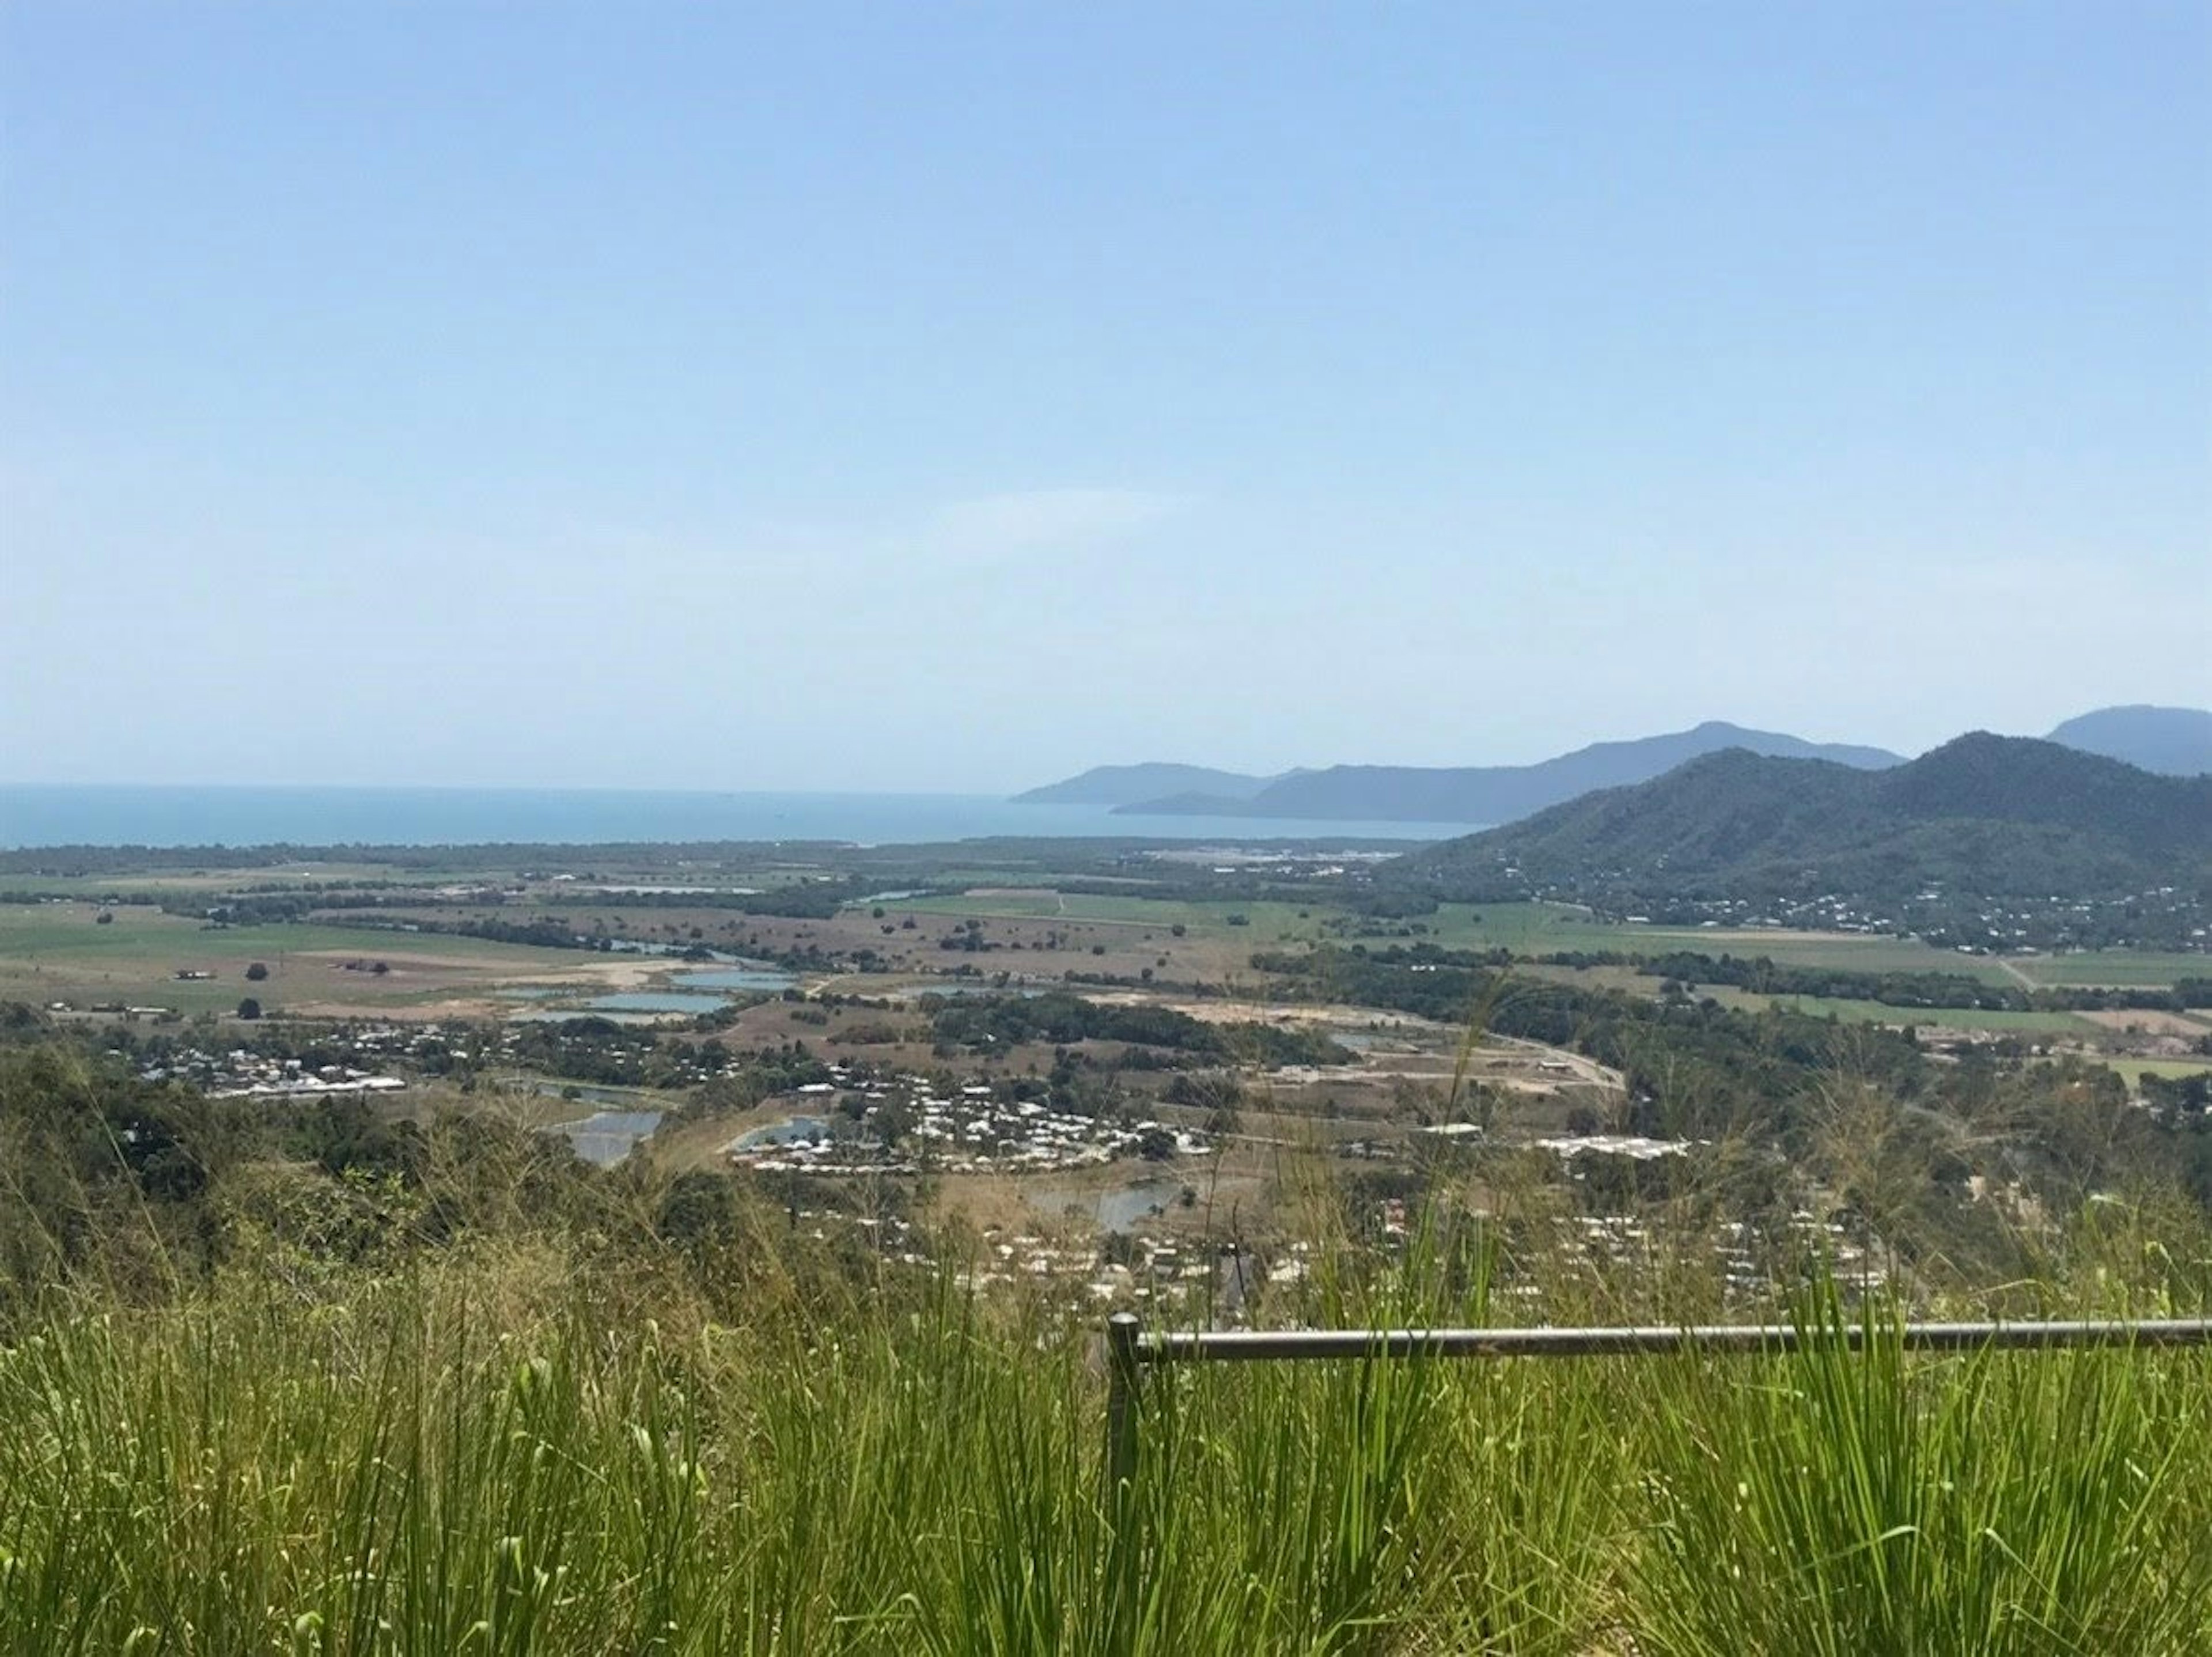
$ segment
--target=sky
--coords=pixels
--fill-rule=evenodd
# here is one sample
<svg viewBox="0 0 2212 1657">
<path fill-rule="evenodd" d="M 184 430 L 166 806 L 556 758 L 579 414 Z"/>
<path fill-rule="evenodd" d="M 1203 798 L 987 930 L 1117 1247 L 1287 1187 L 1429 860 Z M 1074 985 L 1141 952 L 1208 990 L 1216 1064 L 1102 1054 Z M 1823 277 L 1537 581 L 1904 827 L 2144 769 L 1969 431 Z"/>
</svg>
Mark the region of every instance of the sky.
<svg viewBox="0 0 2212 1657">
<path fill-rule="evenodd" d="M 1506 763 L 1712 719 L 1917 752 L 1970 727 L 2036 734 L 2093 706 L 2212 702 L 2212 19 L 2202 3 L 1736 3 L 952 5 L 141 4 L 15 0 L 0 9 L 0 780 L 1001 791 L 1104 762 L 1167 758 L 1267 772 L 1299 763 Z"/>
</svg>

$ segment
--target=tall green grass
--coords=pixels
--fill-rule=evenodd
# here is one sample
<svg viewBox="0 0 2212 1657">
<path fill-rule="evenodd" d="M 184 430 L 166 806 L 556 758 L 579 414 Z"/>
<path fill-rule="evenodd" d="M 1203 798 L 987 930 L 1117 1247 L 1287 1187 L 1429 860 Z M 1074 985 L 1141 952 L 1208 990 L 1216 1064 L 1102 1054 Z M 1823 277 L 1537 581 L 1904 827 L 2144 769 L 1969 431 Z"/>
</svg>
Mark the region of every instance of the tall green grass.
<svg viewBox="0 0 2212 1657">
<path fill-rule="evenodd" d="M 1790 1357 L 1192 1366 L 1147 1374 L 1135 1498 L 1118 1535 L 1103 1490 L 1103 1370 L 1097 1341 L 1043 1306 L 974 1303 L 942 1280 L 817 1312 L 769 1302 L 744 1322 L 714 1321 L 672 1283 L 610 1288 L 599 1269 L 553 1246 L 470 1246 L 404 1272 L 301 1280 L 243 1267 L 166 1309 L 66 1301 L 0 1357 L 0 1648 L 26 1653 L 305 1653 L 2188 1652 L 2212 1647 L 2212 1359 L 2185 1352 L 1909 1356 L 1884 1308 L 1803 1302 L 1809 1350 Z M 1358 1289 L 1323 1284 L 1313 1309 L 1348 1321 L 1457 1320 L 1488 1312 L 1480 1273 Z M 1868 1320 L 1868 1350 L 1844 1349 L 1845 1317 Z"/>
</svg>

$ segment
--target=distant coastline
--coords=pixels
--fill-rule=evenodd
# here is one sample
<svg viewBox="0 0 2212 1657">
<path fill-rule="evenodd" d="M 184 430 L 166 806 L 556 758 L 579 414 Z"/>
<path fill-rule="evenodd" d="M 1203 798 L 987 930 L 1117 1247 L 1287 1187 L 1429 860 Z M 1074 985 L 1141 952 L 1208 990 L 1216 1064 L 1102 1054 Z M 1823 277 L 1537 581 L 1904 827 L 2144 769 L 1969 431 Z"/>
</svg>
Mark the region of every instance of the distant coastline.
<svg viewBox="0 0 2212 1657">
<path fill-rule="evenodd" d="M 1180 841 L 1310 839 L 1436 841 L 1478 828 L 1475 824 L 1117 814 L 1101 805 L 1026 805 L 989 795 L 521 789 L 227 786 L 0 784 L 0 850 L 56 846 L 436 845 L 440 844 L 833 841 L 872 845 L 921 844 L 985 837 L 1162 839 Z"/>
</svg>

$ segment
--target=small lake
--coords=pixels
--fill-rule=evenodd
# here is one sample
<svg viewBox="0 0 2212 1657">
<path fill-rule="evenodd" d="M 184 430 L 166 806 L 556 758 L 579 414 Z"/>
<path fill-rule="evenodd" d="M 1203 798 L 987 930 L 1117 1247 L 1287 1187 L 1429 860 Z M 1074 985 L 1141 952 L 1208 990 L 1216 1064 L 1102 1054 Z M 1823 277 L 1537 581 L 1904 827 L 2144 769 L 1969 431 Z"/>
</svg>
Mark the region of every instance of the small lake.
<svg viewBox="0 0 2212 1657">
<path fill-rule="evenodd" d="M 718 995 L 669 992 L 632 992 L 600 996 L 586 1004 L 594 1012 L 685 1013 L 695 1014 L 718 1011 L 727 1005 L 724 998 Z"/>
<path fill-rule="evenodd" d="M 519 1013 L 514 1016 L 513 1022 L 559 1023 L 596 1017 L 616 1024 L 642 1025 L 653 1023 L 660 1015 L 641 1011 L 603 1011 L 589 1008 L 562 1010 L 542 1010 Z"/>
<path fill-rule="evenodd" d="M 827 1140 L 830 1136 L 830 1126 L 824 1120 L 795 1115 L 779 1122 L 750 1131 L 735 1140 L 729 1148 L 735 1150 L 753 1150 L 775 1145 Z"/>
<path fill-rule="evenodd" d="M 1365 1053 L 1388 1047 L 1403 1048 L 1408 1045 L 1402 1033 L 1392 1034 L 1363 1031 L 1349 1031 L 1331 1029 L 1325 1031 L 1330 1040 L 1355 1053 Z"/>
<path fill-rule="evenodd" d="M 575 1100 L 592 1104 L 605 1106 L 633 1106 L 639 1098 L 651 1096 L 635 1088 L 544 1079 L 536 1083 L 534 1089 L 539 1096 Z"/>
<path fill-rule="evenodd" d="M 636 1144 L 652 1135 L 662 1119 L 662 1112 L 603 1110 L 575 1122 L 556 1125 L 544 1131 L 567 1135 L 578 1156 L 600 1167 L 613 1166 L 628 1156 Z"/>
<path fill-rule="evenodd" d="M 795 974 L 767 965 L 742 964 L 730 968 L 683 972 L 673 974 L 671 982 L 679 989 L 762 992 L 776 993 L 796 986 L 798 980 Z"/>
<path fill-rule="evenodd" d="M 1024 1200 L 1054 1217 L 1065 1216 L 1071 1209 L 1091 1215 L 1103 1229 L 1125 1232 L 1156 1210 L 1166 1210 L 1179 1201 L 1182 1183 L 1171 1180 L 1148 1180 L 1133 1186 L 1100 1192 L 1084 1192 L 1051 1184 L 1032 1184 L 1023 1189 Z"/>
</svg>

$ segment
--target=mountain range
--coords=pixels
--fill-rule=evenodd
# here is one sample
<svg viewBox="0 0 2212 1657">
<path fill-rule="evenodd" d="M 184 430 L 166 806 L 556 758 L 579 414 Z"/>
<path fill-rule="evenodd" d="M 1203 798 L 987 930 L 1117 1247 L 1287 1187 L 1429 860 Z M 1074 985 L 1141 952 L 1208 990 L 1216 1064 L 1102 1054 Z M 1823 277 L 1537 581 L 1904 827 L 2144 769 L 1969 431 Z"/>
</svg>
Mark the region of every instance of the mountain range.
<svg viewBox="0 0 2212 1657">
<path fill-rule="evenodd" d="M 2178 776 L 2212 774 L 2212 711 L 2136 705 L 2100 709 L 2066 721 L 2050 732 L 2047 739 L 2076 750 L 2119 760 L 2153 773 Z"/>
<path fill-rule="evenodd" d="M 1536 763 L 1514 766 L 1426 767 L 1341 765 L 1259 776 L 1197 766 L 1153 763 L 1104 767 L 1015 797 L 1020 803 L 1103 804 L 1123 815 L 1186 815 L 1499 825 L 1515 822 L 1596 790 L 1634 785 L 1662 776 L 1689 761 L 1733 749 L 1769 757 L 1826 762 L 1862 771 L 1881 771 L 1904 763 L 1901 756 L 1878 748 L 1810 742 L 1799 737 L 1711 720 L 1692 729 L 1638 739 L 1600 743 Z M 2064 723 L 2050 733 L 2048 741 L 2161 774 L 2183 777 L 2212 772 L 2212 711 L 2143 707 L 2104 708 Z"/>
<path fill-rule="evenodd" d="M 1439 843 L 1393 861 L 1389 882 L 1439 897 L 1491 899 L 1537 889 L 1599 897 L 1752 895 L 1784 891 L 1849 890 L 1894 901 L 1935 883 L 1954 894 L 2035 895 L 2203 889 L 2212 884 L 2212 776 L 2171 778 L 2046 741 L 1972 732 L 1906 763 L 1880 771 L 1735 750 L 1701 757 L 1650 782 L 1593 792 L 1498 829 Z"/>
<path fill-rule="evenodd" d="M 1182 793 L 1117 808 L 1130 812 L 1490 824 L 1507 822 L 1595 789 L 1648 780 L 1701 755 L 1733 748 L 1873 768 L 1899 764 L 1900 756 L 1877 749 L 1811 744 L 1797 737 L 1711 721 L 1691 730 L 1630 741 L 1601 743 L 1540 762 L 1524 766 L 1432 768 L 1341 765 L 1284 776 L 1241 797 L 1200 792 Z"/>
</svg>

